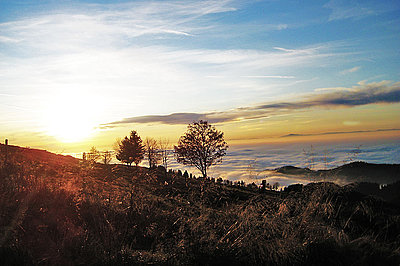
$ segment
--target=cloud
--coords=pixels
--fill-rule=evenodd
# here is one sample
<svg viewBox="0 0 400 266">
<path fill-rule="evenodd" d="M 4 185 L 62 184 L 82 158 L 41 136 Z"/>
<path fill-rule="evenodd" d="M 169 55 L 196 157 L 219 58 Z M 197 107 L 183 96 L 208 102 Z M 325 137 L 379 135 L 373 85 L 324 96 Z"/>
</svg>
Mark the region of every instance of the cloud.
<svg viewBox="0 0 400 266">
<path fill-rule="evenodd" d="M 218 113 L 207 113 L 203 114 L 195 113 L 175 113 L 167 115 L 151 115 L 126 118 L 119 121 L 112 122 L 105 124 L 101 125 L 100 128 L 110 128 L 118 126 L 123 124 L 142 123 L 160 123 L 172 125 L 181 124 L 186 124 L 194 122 L 194 121 L 203 120 L 209 121 L 211 123 L 218 123 L 230 121 L 236 118 L 236 116 L 227 114 L 223 112 Z"/>
<path fill-rule="evenodd" d="M 264 179 L 271 184 L 275 182 L 279 182 L 283 185 L 289 185 L 295 183 L 307 183 L 310 181 L 309 177 L 293 176 L 282 174 L 267 170 L 289 165 L 300 167 L 309 167 L 310 155 L 305 152 L 310 149 L 310 144 L 295 144 L 289 145 L 259 144 L 255 145 L 238 146 L 232 145 L 225 156 L 221 165 L 217 165 L 210 168 L 210 176 L 227 178 L 233 181 L 238 180 L 243 180 L 247 183 L 256 182 L 258 185 Z M 320 169 L 333 168 L 348 162 L 351 157 L 355 160 L 359 160 L 374 163 L 399 163 L 400 147 L 396 141 L 390 143 L 380 144 L 364 143 L 360 146 L 356 143 L 350 144 L 346 143 L 336 144 L 317 144 L 313 146 L 313 153 L 314 169 Z M 174 169 L 179 169 L 183 167 L 172 158 L 170 166 Z M 360 153 L 354 158 L 354 150 L 359 148 Z M 188 167 L 187 169 L 190 173 L 196 169 Z"/>
<path fill-rule="evenodd" d="M 18 43 L 20 40 L 14 38 L 3 36 L 0 35 L 0 43 Z"/>
<path fill-rule="evenodd" d="M 398 5 L 394 5 L 389 2 L 384 1 L 346 0 L 331 0 L 323 6 L 326 8 L 331 9 L 331 13 L 329 17 L 329 21 L 348 19 L 360 19 L 368 16 L 377 15 L 386 12 L 392 11 L 398 9 Z"/>
<path fill-rule="evenodd" d="M 340 72 L 340 74 L 344 75 L 346 74 L 353 73 L 359 70 L 360 70 L 361 67 L 357 66 L 352 68 L 351 68 Z"/>
<path fill-rule="evenodd" d="M 381 132 L 396 131 L 400 131 L 400 129 L 398 128 L 393 128 L 391 129 L 384 129 L 368 130 L 364 130 L 346 131 L 328 132 L 317 133 L 307 134 L 296 134 L 294 133 L 281 136 L 281 138 L 295 137 L 310 136 L 315 136 L 332 135 L 347 134 L 366 133 Z"/>
<path fill-rule="evenodd" d="M 274 47 L 275 50 L 277 50 L 285 52 L 294 52 L 297 50 L 292 49 L 288 49 L 280 47 Z"/>
<path fill-rule="evenodd" d="M 236 11 L 231 0 L 215 1 L 210 0 L 208 1 L 185 1 L 185 5 L 178 1 L 163 1 L 141 2 L 106 5 L 97 4 L 79 5 L 79 8 L 69 8 L 68 11 L 61 11 L 54 14 L 37 14 L 37 16 L 0 24 L 0 28 L 5 36 L 1 36 L 0 42 L 14 40 L 14 37 L 8 37 L 7 35 L 19 36 L 25 42 L 36 40 L 43 42 L 51 38 L 55 39 L 61 35 L 71 37 L 70 39 L 63 38 L 63 41 L 70 41 L 74 37 L 80 37 L 75 39 L 82 39 L 87 41 L 96 38 L 103 37 L 103 42 L 107 43 L 107 36 L 123 35 L 127 38 L 137 37 L 142 35 L 163 34 L 179 35 L 190 36 L 190 34 L 200 28 L 191 22 L 198 20 L 202 17 L 212 14 Z M 55 36 L 47 36 L 48 32 L 59 33 Z M 40 37 L 46 37 L 40 41 Z"/>
<path fill-rule="evenodd" d="M 358 121 L 343 121 L 343 125 L 350 126 L 355 126 L 360 124 L 362 122 Z"/>
<path fill-rule="evenodd" d="M 202 113 L 175 113 L 167 115 L 152 115 L 127 118 L 120 120 L 100 125 L 105 128 L 118 126 L 124 124 L 137 123 L 152 123 L 175 124 L 186 124 L 200 119 L 207 120 L 212 123 L 219 123 L 263 118 L 283 112 L 289 112 L 307 108 L 336 107 L 351 107 L 372 104 L 387 104 L 400 102 L 400 82 L 392 83 L 385 81 L 367 84 L 361 83 L 360 85 L 338 91 L 330 92 L 321 94 L 317 93 L 304 96 L 301 100 L 295 101 L 267 103 L 250 107 L 242 107 L 226 111 Z M 326 134 L 341 134 L 347 132 L 331 132 Z M 283 137 L 300 136 L 296 134 L 291 134 Z M 398 129 L 389 129 L 393 131 Z"/>
<path fill-rule="evenodd" d="M 241 77 L 248 78 L 269 78 L 284 79 L 292 79 L 296 77 L 292 76 L 284 76 L 268 75 L 263 75 L 261 76 L 243 76 Z"/>
<path fill-rule="evenodd" d="M 400 82 L 391 83 L 384 81 L 366 84 L 362 83 L 357 86 L 355 86 L 348 90 L 344 90 L 335 92 L 317 95 L 310 96 L 304 103 L 305 105 L 316 106 L 348 106 L 346 107 L 354 106 L 378 103 L 395 103 L 400 102 Z"/>
<path fill-rule="evenodd" d="M 332 10 L 332 11 L 329 17 L 329 21 L 345 19 L 352 18 L 359 18 L 367 16 L 376 14 L 376 11 L 370 7 L 366 6 L 365 3 L 358 1 L 351 0 L 351 1 L 332 0 L 323 6 L 326 8 L 328 8 Z"/>
<path fill-rule="evenodd" d="M 29 120 L 35 127 L 49 121 L 42 122 L 44 115 L 54 102 L 60 101 L 60 95 L 68 94 L 72 98 L 84 94 L 89 105 L 75 107 L 83 113 L 97 118 L 95 122 L 114 121 L 107 125 L 114 126 L 130 123 L 154 123 L 181 124 L 203 119 L 218 123 L 267 117 L 285 109 L 307 108 L 307 104 L 300 108 L 300 103 L 279 103 L 275 106 L 265 106 L 231 109 L 235 106 L 246 106 L 256 101 L 273 97 L 282 93 L 282 89 L 313 80 L 297 80 L 298 72 L 321 67 L 328 58 L 330 67 L 348 59 L 347 49 L 339 42 L 296 47 L 267 49 L 241 49 L 226 43 L 198 48 L 203 43 L 215 43 L 215 32 L 225 31 L 227 35 L 232 36 L 227 28 L 236 26 L 219 19 L 219 13 L 234 12 L 240 7 L 240 1 L 217 1 L 164 1 L 142 1 L 124 4 L 78 4 L 71 7 L 50 12 L 33 13 L 20 19 L 0 24 L 2 53 L 0 53 L 1 93 L 17 95 L 13 104 L 24 107 L 29 112 L 17 112 L 15 121 Z M 269 25 L 265 28 L 285 29 L 287 24 Z M 104 106 L 100 112 L 90 105 Z M 198 37 L 200 45 L 192 45 Z M 72 102 L 67 102 L 66 106 L 75 106 Z M 219 112 L 201 112 L 215 109 Z M 148 114 L 162 114 L 157 116 L 148 116 Z M 6 109 L 2 107 L 0 113 Z"/>
<path fill-rule="evenodd" d="M 182 42 L 171 42 L 167 45 L 162 45 L 165 38 L 170 40 L 195 37 L 199 34 L 208 35 L 204 28 L 218 26 L 208 15 L 214 12 L 234 12 L 230 1 L 192 2 L 192 9 L 163 3 L 153 8 L 150 1 L 140 5 L 116 6 L 99 6 L 95 9 L 41 15 L 0 24 L 0 32 L 9 38 L 21 41 L 12 45 L 4 44 L 5 49 L 0 53 L 1 93 L 15 93 L 17 104 L 29 108 L 29 120 L 41 121 L 48 104 L 56 101 L 61 91 L 79 95 L 84 91 L 86 95 L 91 95 L 90 101 L 105 106 L 113 111 L 100 114 L 103 121 L 113 121 L 125 116 L 136 117 L 142 115 L 158 113 L 179 113 L 189 110 L 213 110 L 216 106 L 226 108 L 233 100 L 239 105 L 254 101 L 255 97 L 270 97 L 279 93 L 282 87 L 299 81 L 290 73 L 299 67 L 312 68 L 322 60 L 342 56 L 332 44 L 302 47 L 290 50 L 218 49 L 181 47 Z M 209 121 L 221 122 L 239 119 L 240 115 L 222 114 L 204 114 Z M 183 124 L 183 119 L 176 115 L 160 119 L 173 124 L 175 120 Z M 85 113 L 92 113 L 95 117 L 97 111 L 83 107 Z M 20 119 L 26 118 L 26 113 L 19 113 Z M 36 101 L 31 101 L 31 97 L 36 97 Z M 195 120 L 188 118 L 189 123 Z M 151 119 L 147 117 L 142 122 Z M 206 77 L 219 77 L 211 79 Z"/>
</svg>

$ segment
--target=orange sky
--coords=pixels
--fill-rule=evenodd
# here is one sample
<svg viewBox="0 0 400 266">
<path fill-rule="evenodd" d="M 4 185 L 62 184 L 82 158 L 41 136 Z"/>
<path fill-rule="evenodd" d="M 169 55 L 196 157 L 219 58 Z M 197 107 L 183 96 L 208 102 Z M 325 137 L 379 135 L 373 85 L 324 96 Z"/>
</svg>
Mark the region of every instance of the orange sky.
<svg viewBox="0 0 400 266">
<path fill-rule="evenodd" d="M 223 131 L 228 144 L 235 145 L 239 144 L 272 143 L 315 142 L 334 141 L 338 142 L 351 140 L 358 141 L 367 140 L 398 139 L 400 135 L 400 122 L 398 116 L 400 112 L 400 104 L 377 104 L 348 108 L 315 108 L 283 113 L 266 118 L 256 119 L 249 119 L 242 121 L 234 121 L 214 124 L 218 129 Z M 24 132 L 13 135 L 12 132 L 7 136 L 12 144 L 46 149 L 55 152 L 77 152 L 88 151 L 93 145 L 102 151 L 112 149 L 116 139 L 121 138 L 129 134 L 130 130 L 137 130 L 141 137 L 167 138 L 173 144 L 178 140 L 179 136 L 183 134 L 186 129 L 186 125 L 169 125 L 158 123 L 134 123 L 107 129 L 98 129 L 94 130 L 81 140 L 65 142 L 62 138 L 48 136 L 45 132 Z M 285 135 L 297 134 L 290 136 Z"/>
</svg>

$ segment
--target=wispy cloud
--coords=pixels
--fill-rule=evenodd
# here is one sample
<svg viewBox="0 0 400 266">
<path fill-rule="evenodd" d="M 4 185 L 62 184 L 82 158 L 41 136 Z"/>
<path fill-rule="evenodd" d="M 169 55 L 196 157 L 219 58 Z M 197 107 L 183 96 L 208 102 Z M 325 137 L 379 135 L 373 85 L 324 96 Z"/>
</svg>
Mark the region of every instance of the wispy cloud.
<svg viewBox="0 0 400 266">
<path fill-rule="evenodd" d="M 385 12 L 392 11 L 396 6 L 389 2 L 383 1 L 371 1 L 349 0 L 331 0 L 323 6 L 326 8 L 331 9 L 331 13 L 329 17 L 330 21 L 346 19 L 352 18 L 354 19 L 358 19 L 373 15 L 377 15 Z"/>
<path fill-rule="evenodd" d="M 227 111 L 203 113 L 175 113 L 167 115 L 156 115 L 133 117 L 101 125 L 104 127 L 115 127 L 123 124 L 136 123 L 153 123 L 176 124 L 186 124 L 200 119 L 207 120 L 213 123 L 229 122 L 233 121 L 255 119 L 263 118 L 283 112 L 285 113 L 307 108 L 326 107 L 351 107 L 372 104 L 379 104 L 400 103 L 400 82 L 392 83 L 385 81 L 375 83 L 363 84 L 355 86 L 346 90 L 332 92 L 320 94 L 314 94 L 303 96 L 302 100 L 294 101 L 267 103 L 251 107 L 243 107 Z M 326 134 L 337 134 L 341 133 L 334 132 Z"/>
<path fill-rule="evenodd" d="M 361 67 L 358 66 L 348 69 L 345 70 L 340 72 L 340 74 L 344 75 L 356 72 L 359 70 L 360 70 Z"/>
<path fill-rule="evenodd" d="M 1 36 L 0 34 L 0 43 L 18 43 L 20 40 L 13 38 L 5 36 Z"/>
<path fill-rule="evenodd" d="M 260 76 L 243 76 L 241 77 L 248 78 L 270 78 L 285 79 L 292 79 L 296 77 L 294 76 L 285 76 L 269 75 L 262 75 Z"/>
<path fill-rule="evenodd" d="M 122 36 L 126 38 L 138 37 L 144 35 L 164 34 L 189 36 L 201 29 L 201 20 L 198 24 L 190 23 L 196 20 L 200 20 L 205 15 L 234 11 L 236 10 L 231 0 L 211 1 L 185 1 L 184 5 L 177 1 L 163 1 L 141 2 L 107 5 L 80 5 L 78 9 L 73 7 L 60 13 L 52 14 L 39 14 L 35 17 L 27 18 L 0 24 L 2 34 L 0 42 L 8 42 L 17 40 L 31 44 L 34 40 L 38 45 L 47 44 L 49 40 L 54 40 L 56 45 L 60 40 L 67 45 L 83 44 L 86 42 L 97 47 L 101 44 L 109 44 L 109 37 L 114 40 L 116 36 Z M 96 43 L 99 37 L 103 42 Z"/>
<path fill-rule="evenodd" d="M 234 14 L 241 4 L 237 1 L 178 1 L 140 1 L 124 4 L 81 4 L 55 12 L 32 13 L 28 16 L 0 24 L 2 50 L 0 54 L 0 83 L 1 93 L 15 95 L 15 105 L 24 106 L 26 111 L 18 113 L 21 119 L 27 116 L 33 121 L 41 121 L 43 115 L 62 102 L 64 108 L 75 108 L 89 116 L 97 117 L 96 122 L 108 127 L 131 123 L 152 123 L 183 124 L 201 119 L 216 123 L 263 118 L 292 110 L 323 106 L 346 106 L 391 101 L 387 98 L 380 100 L 358 92 L 351 95 L 353 88 L 336 98 L 336 94 L 323 99 L 316 94 L 299 101 L 278 102 L 240 108 L 234 106 L 246 106 L 273 97 L 282 96 L 282 88 L 295 91 L 301 86 L 304 92 L 305 82 L 313 82 L 314 78 L 307 75 L 307 70 L 334 66 L 348 60 L 349 50 L 343 47 L 343 43 L 326 43 L 302 46 L 281 46 L 278 41 L 275 48 L 248 45 L 213 45 L 209 33 L 216 28 L 218 33 L 236 27 L 229 19 L 219 19 L 222 13 Z M 267 31 L 283 30 L 291 26 L 280 22 L 276 24 L 266 23 L 261 29 Z M 210 45 L 198 45 L 192 40 L 200 36 Z M 360 96 L 359 104 L 351 100 L 353 96 Z M 78 97 L 82 106 L 75 106 Z M 102 106 L 100 115 L 96 106 Z M 245 28 L 248 23 L 238 23 Z M 205 112 L 201 110 L 218 110 L 213 112 Z M 104 121 L 115 121 L 105 125 Z M 229 25 L 221 25 L 229 20 Z M 377 95 L 384 96 L 380 90 Z M 31 97 L 38 97 L 32 102 Z"/>
<path fill-rule="evenodd" d="M 361 124 L 361 122 L 359 121 L 343 121 L 343 125 L 348 126 L 355 126 Z"/>
<path fill-rule="evenodd" d="M 111 121 L 124 116 L 136 116 L 150 114 L 184 112 L 192 109 L 195 103 L 196 110 L 213 110 L 216 106 L 224 108 L 232 108 L 232 101 L 239 105 L 254 101 L 255 95 L 265 97 L 278 94 L 283 86 L 298 82 L 292 72 L 299 68 L 314 67 L 327 58 L 344 58 L 340 45 L 324 44 L 313 45 L 291 49 L 243 49 L 237 48 L 227 49 L 186 47 L 175 41 L 184 38 L 195 38 L 199 35 L 207 36 L 209 28 L 221 26 L 214 19 L 212 15 L 235 11 L 237 3 L 232 1 L 188 1 L 183 2 L 169 1 L 150 2 L 144 1 L 127 4 L 97 5 L 86 5 L 50 14 L 44 13 L 0 24 L 2 51 L 0 55 L 0 86 L 3 93 L 14 93 L 17 97 L 16 101 L 30 110 L 36 110 L 34 119 L 41 119 L 43 111 L 49 109 L 49 103 L 59 101 L 59 95 L 64 91 L 71 95 L 91 95 L 90 102 L 112 107 L 113 112 L 106 112 L 102 117 L 103 121 Z M 96 111 L 82 107 L 84 111 L 95 115 Z M 229 120 L 231 116 L 222 119 L 214 115 L 215 121 Z M 38 97 L 37 101 L 29 101 L 32 96 Z M 219 77 L 212 79 L 204 77 Z"/>
<path fill-rule="evenodd" d="M 329 17 L 329 21 L 351 18 L 358 18 L 376 14 L 376 10 L 375 12 L 371 7 L 365 6 L 362 1 L 356 1 L 352 0 L 352 1 L 330 0 L 324 7 L 331 9 L 332 11 Z"/>
</svg>

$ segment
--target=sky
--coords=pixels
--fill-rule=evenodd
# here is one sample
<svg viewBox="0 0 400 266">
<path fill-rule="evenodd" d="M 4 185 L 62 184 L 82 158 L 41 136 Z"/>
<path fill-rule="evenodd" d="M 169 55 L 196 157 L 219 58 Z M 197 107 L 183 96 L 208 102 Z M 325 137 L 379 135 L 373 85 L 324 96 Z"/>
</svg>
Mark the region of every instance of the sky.
<svg viewBox="0 0 400 266">
<path fill-rule="evenodd" d="M 11 144 L 46 149 L 55 152 L 81 152 L 95 146 L 101 150 L 111 149 L 116 139 L 129 135 L 130 130 L 136 130 L 141 137 L 168 138 L 174 144 L 186 129 L 187 124 L 200 119 L 207 120 L 225 133 L 225 138 L 230 145 L 278 143 L 322 142 L 400 140 L 400 8 L 400 1 L 230 1 L 226 0 L 210 1 L 36 1 L 0 0 L 0 143 L 7 137 Z"/>
</svg>

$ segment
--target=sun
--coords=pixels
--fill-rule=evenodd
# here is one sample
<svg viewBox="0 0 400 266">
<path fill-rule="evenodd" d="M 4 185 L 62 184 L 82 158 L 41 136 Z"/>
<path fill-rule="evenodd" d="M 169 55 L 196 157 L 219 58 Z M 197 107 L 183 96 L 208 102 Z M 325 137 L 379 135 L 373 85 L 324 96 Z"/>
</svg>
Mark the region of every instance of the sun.
<svg viewBox="0 0 400 266">
<path fill-rule="evenodd" d="M 55 137 L 58 141 L 66 143 L 80 142 L 91 136 L 96 131 L 96 127 L 100 112 L 96 110 L 96 104 L 91 101 L 91 96 L 75 91 L 71 91 L 54 95 L 49 99 L 44 116 L 44 125 L 46 134 Z"/>
<path fill-rule="evenodd" d="M 91 135 L 94 131 L 94 126 L 91 126 L 91 122 L 88 118 L 74 112 L 64 109 L 55 111 L 52 115 L 53 117 L 52 122 L 48 124 L 47 133 L 62 142 L 70 143 L 74 142 L 78 142 L 82 141 Z"/>
</svg>

